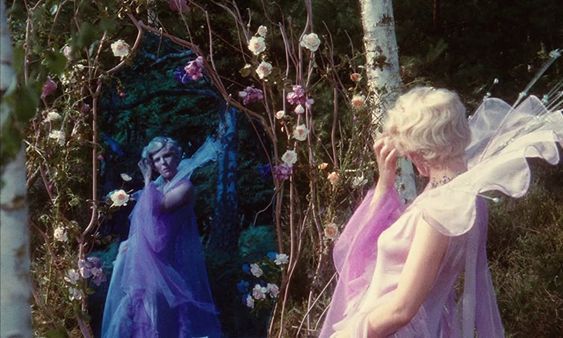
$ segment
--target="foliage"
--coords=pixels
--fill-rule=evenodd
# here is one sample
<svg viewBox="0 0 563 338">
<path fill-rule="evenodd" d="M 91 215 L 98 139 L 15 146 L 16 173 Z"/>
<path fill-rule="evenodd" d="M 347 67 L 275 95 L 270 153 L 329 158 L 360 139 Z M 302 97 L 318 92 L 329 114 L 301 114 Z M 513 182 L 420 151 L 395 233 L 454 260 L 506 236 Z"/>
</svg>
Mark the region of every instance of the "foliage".
<svg viewBox="0 0 563 338">
<path fill-rule="evenodd" d="M 274 222 L 278 251 L 289 254 L 289 265 L 283 270 L 280 297 L 273 316 L 270 335 L 302 336 L 319 328 L 329 299 L 334 273 L 330 256 L 332 241 L 325 230 L 332 224 L 341 229 L 367 188 L 372 185 L 375 170 L 370 147 L 374 129 L 368 106 L 353 103 L 353 97 L 365 94 L 366 80 L 350 80 L 351 73 L 362 74 L 361 31 L 357 7 L 336 0 L 299 2 L 283 0 L 266 7 L 258 0 L 243 2 L 248 11 L 235 7 L 231 1 L 191 1 L 189 10 L 180 14 L 170 9 L 166 1 L 80 1 L 34 0 L 28 1 L 8 1 L 10 24 L 14 38 L 16 61 L 18 83 L 2 103 L 17 108 L 2 132 L 2 164 L 25 134 L 32 231 L 32 270 L 35 286 L 33 305 L 34 327 L 38 336 L 89 336 L 86 299 L 71 299 L 68 270 L 78 268 L 78 260 L 104 240 L 98 229 L 99 223 L 112 217 L 112 210 L 99 197 L 116 187 L 100 188 L 95 180 L 103 141 L 98 136 L 97 116 L 100 105 L 140 105 L 133 101 L 144 88 L 140 82 L 156 78 L 147 61 L 135 67 L 133 60 L 144 52 L 135 45 L 137 29 L 130 17 L 148 18 L 172 37 L 181 37 L 195 45 L 194 51 L 204 57 L 205 71 L 220 97 L 246 114 L 239 121 L 257 130 L 259 142 L 249 142 L 251 135 L 241 135 L 241 171 L 257 171 L 251 155 L 265 152 L 270 169 L 283 164 L 282 154 L 293 149 L 298 157 L 287 180 L 274 176 L 241 176 L 239 185 L 246 195 L 259 191 L 254 201 L 241 202 L 245 226 Z M 544 0 L 506 6 L 495 1 L 435 2 L 402 1 L 395 3 L 396 27 L 400 49 L 402 78 L 407 86 L 425 83 L 456 89 L 473 108 L 491 88 L 487 85 L 497 76 L 501 83 L 492 89 L 496 96 L 514 99 L 552 49 L 561 47 L 560 25 L 553 13 L 562 12 L 561 3 Z M 555 335 L 562 322 L 555 309 L 561 308 L 561 204 L 556 197 L 561 191 L 549 191 L 550 181 L 542 181 L 524 202 L 506 202 L 491 210 L 490 257 L 507 333 L 516 336 Z M 153 129 L 150 112 L 163 107 L 148 106 L 141 115 L 147 120 L 136 120 L 131 110 L 123 109 L 101 124 L 116 129 L 111 136 L 120 143 L 130 142 L 127 151 L 138 153 L 143 140 L 163 131 Z M 171 126 L 186 125 L 198 119 L 201 126 L 210 123 L 203 115 L 187 118 L 172 107 L 159 116 Z M 287 96 L 299 84 L 314 102 L 298 114 Z M 248 50 L 247 43 L 262 24 L 267 27 L 265 51 L 256 56 Z M 542 93 L 561 79 L 560 63 L 544 75 L 533 92 Z M 246 105 L 238 93 L 251 85 L 263 91 L 264 99 Z M 299 45 L 301 35 L 315 32 L 321 40 L 320 48 L 314 52 Z M 219 274 L 230 257 L 210 253 L 210 272 Z M 122 39 L 131 46 L 130 56 L 114 57 L 110 44 Z M 58 85 L 53 93 L 40 98 L 44 83 L 50 78 Z M 261 78 L 255 71 L 263 61 L 272 65 L 271 74 Z M 294 128 L 303 125 L 309 130 L 304 142 L 293 137 Z M 81 277 L 77 288 L 86 295 L 93 287 Z M 241 238 L 241 257 L 248 255 L 248 234 Z M 130 135 L 126 132 L 133 123 L 136 131 L 146 126 L 145 135 Z M 236 281 L 229 281 L 233 288 L 213 292 L 226 297 L 233 294 Z M 559 169 L 543 171 L 555 182 L 561 173 Z M 246 311 L 239 298 L 230 303 L 235 311 Z M 194 181 L 214 170 L 210 166 L 195 174 Z M 260 210 L 255 210 L 255 201 L 272 200 Z M 533 226 L 512 226 L 514 218 Z M 123 66 L 133 66 L 134 72 L 119 73 Z M 128 172 L 132 174 L 136 163 L 128 163 Z M 172 76 L 165 86 L 177 86 Z M 286 117 L 276 118 L 276 112 L 283 110 Z M 238 328 L 253 326 L 249 319 Z M 262 322 L 254 330 L 262 330 L 267 323 Z M 146 46 L 159 43 L 149 39 Z M 102 155 L 110 159 L 108 148 Z M 179 100 L 190 100 L 179 94 Z"/>
</svg>

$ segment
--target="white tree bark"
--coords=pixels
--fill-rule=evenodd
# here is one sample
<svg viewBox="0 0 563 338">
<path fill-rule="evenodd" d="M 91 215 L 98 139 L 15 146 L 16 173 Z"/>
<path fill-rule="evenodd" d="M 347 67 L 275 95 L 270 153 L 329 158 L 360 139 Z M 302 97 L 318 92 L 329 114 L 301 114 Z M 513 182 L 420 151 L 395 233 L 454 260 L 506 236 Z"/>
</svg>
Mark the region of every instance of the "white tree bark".
<svg viewBox="0 0 563 338">
<path fill-rule="evenodd" d="M 28 210 L 26 200 L 25 150 L 22 146 L 16 158 L 7 164 L 1 177 L 3 184 L 0 193 L 0 338 L 32 337 L 30 300 L 31 296 L 28 221 Z M 3 95 L 8 87 L 15 81 L 15 75 L 11 66 L 12 58 L 12 50 L 10 36 L 7 24 L 5 2 L 0 0 L 0 90 Z M 11 112 L 7 104 L 2 104 L 0 110 L 0 128 L 5 122 Z"/>
<path fill-rule="evenodd" d="M 372 117 L 376 125 L 380 124 L 386 111 L 392 107 L 400 91 L 401 83 L 397 44 L 395 34 L 392 0 L 360 0 L 362 23 L 364 30 L 364 44 L 366 52 L 366 71 L 371 100 L 374 108 Z M 400 194 L 406 201 L 412 201 L 416 195 L 416 190 L 412 163 L 402 158 L 399 162 L 400 171 L 396 183 Z"/>
</svg>

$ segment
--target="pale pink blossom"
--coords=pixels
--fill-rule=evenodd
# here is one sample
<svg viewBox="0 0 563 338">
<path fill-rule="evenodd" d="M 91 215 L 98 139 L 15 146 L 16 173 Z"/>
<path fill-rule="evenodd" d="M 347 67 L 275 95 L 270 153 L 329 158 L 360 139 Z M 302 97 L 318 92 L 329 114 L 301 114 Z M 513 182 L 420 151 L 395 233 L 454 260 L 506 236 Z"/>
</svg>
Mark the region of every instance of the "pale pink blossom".
<svg viewBox="0 0 563 338">
<path fill-rule="evenodd" d="M 305 111 L 304 107 L 300 104 L 295 107 L 294 112 L 297 114 L 303 114 Z"/>
<path fill-rule="evenodd" d="M 120 39 L 111 44 L 111 49 L 114 56 L 123 58 L 129 55 L 130 49 L 129 45 L 124 41 L 124 40 Z"/>
<path fill-rule="evenodd" d="M 303 125 L 300 125 L 296 126 L 293 132 L 293 138 L 294 138 L 299 141 L 305 141 L 307 138 L 309 131 L 306 126 L 302 124 Z"/>
<path fill-rule="evenodd" d="M 254 299 L 251 295 L 247 295 L 245 301 L 245 305 L 250 308 L 254 308 L 254 303 L 255 305 Z"/>
<path fill-rule="evenodd" d="M 362 186 L 366 184 L 367 183 L 367 179 L 363 175 L 353 178 L 352 183 L 352 187 L 357 188 Z"/>
<path fill-rule="evenodd" d="M 293 150 L 287 150 L 282 156 L 281 158 L 284 163 L 291 166 L 297 162 L 297 155 L 295 151 Z"/>
<path fill-rule="evenodd" d="M 351 100 L 351 103 L 353 108 L 358 110 L 364 107 L 365 103 L 365 96 L 361 95 L 354 95 Z"/>
<path fill-rule="evenodd" d="M 286 114 L 284 110 L 281 110 L 275 113 L 275 118 L 278 119 L 283 119 L 286 115 Z"/>
<path fill-rule="evenodd" d="M 266 50 L 266 46 L 264 38 L 261 36 L 254 36 L 249 40 L 248 44 L 248 48 L 254 55 L 258 55 Z"/>
<path fill-rule="evenodd" d="M 80 278 L 80 274 L 74 269 L 69 269 L 66 274 L 64 278 L 65 281 L 71 284 L 76 285 L 78 282 Z"/>
<path fill-rule="evenodd" d="M 250 270 L 251 274 L 258 278 L 262 276 L 263 275 L 263 271 L 258 264 L 254 263 L 250 265 Z"/>
<path fill-rule="evenodd" d="M 318 168 L 321 170 L 323 170 L 327 168 L 328 167 L 328 163 L 324 162 L 320 164 L 319 163 Z"/>
<path fill-rule="evenodd" d="M 315 33 L 309 33 L 311 34 L 306 34 L 302 36 L 300 43 L 300 47 L 301 46 L 313 52 L 317 51 L 320 45 L 320 40 L 317 34 Z"/>
<path fill-rule="evenodd" d="M 257 34 L 262 37 L 265 37 L 267 33 L 268 30 L 266 26 L 262 25 L 258 27 Z"/>
<path fill-rule="evenodd" d="M 120 176 L 121 177 L 123 181 L 128 182 L 132 180 L 132 177 L 129 175 L 125 173 L 121 173 Z"/>
<path fill-rule="evenodd" d="M 109 196 L 111 201 L 112 201 L 112 207 L 115 206 L 119 207 L 120 206 L 125 206 L 129 200 L 130 199 L 130 195 L 125 192 L 124 190 L 120 189 L 119 190 L 115 190 L 111 192 Z"/>
<path fill-rule="evenodd" d="M 187 63 L 187 64 L 184 68 L 184 70 L 187 76 L 192 80 L 199 80 L 202 76 L 203 78 L 203 65 L 204 67 L 203 61 L 204 61 L 202 56 L 198 56 L 197 58 Z"/>
<path fill-rule="evenodd" d="M 258 75 L 260 79 L 264 79 L 266 77 L 271 74 L 272 70 L 272 65 L 269 63 L 265 61 L 262 61 L 255 70 Z"/>
<path fill-rule="evenodd" d="M 62 242 L 67 242 L 68 240 L 66 229 L 63 227 L 60 226 L 54 229 L 53 237 L 55 238 L 55 240 Z"/>
<path fill-rule="evenodd" d="M 82 300 L 82 299 L 84 296 L 83 292 L 79 289 L 72 287 L 70 287 L 69 290 L 69 298 L 71 301 L 74 300 Z"/>
<path fill-rule="evenodd" d="M 271 298 L 277 298 L 279 294 L 279 288 L 276 284 L 270 283 L 268 283 L 266 287 L 267 290 L 270 295 Z"/>
<path fill-rule="evenodd" d="M 267 288 L 260 285 L 261 284 L 256 284 L 253 289 L 252 291 L 252 295 L 254 299 L 258 300 L 263 299 L 265 299 L 268 292 L 268 290 Z"/>
<path fill-rule="evenodd" d="M 50 138 L 58 141 L 59 145 L 61 145 L 61 146 L 65 144 L 66 139 L 64 131 L 60 130 L 54 130 L 50 132 L 48 136 Z"/>
<path fill-rule="evenodd" d="M 324 236 L 329 239 L 332 240 L 336 239 L 338 237 L 339 229 L 338 231 L 338 226 L 334 223 L 329 223 L 324 226 Z"/>
<path fill-rule="evenodd" d="M 47 122 L 51 122 L 59 120 L 62 118 L 60 114 L 55 111 L 49 111 L 47 114 L 47 116 L 43 121 L 47 123 Z"/>
<path fill-rule="evenodd" d="M 49 76 L 43 85 L 42 89 L 41 98 L 43 99 L 52 94 L 56 91 L 58 87 L 55 81 L 53 81 Z"/>
<path fill-rule="evenodd" d="M 280 254 L 276 254 L 276 258 L 274 259 L 274 263 L 277 265 L 283 265 L 288 264 L 289 258 L 289 256 L 288 255 L 283 253 L 278 253 Z"/>
<path fill-rule="evenodd" d="M 355 73 L 350 74 L 350 78 L 353 82 L 357 82 L 361 80 L 362 78 L 361 74 L 359 73 L 353 72 Z"/>
<path fill-rule="evenodd" d="M 330 173 L 329 173 L 327 177 L 327 178 L 332 185 L 335 186 L 337 185 L 340 179 L 340 178 L 339 174 L 335 171 L 334 171 Z"/>
</svg>

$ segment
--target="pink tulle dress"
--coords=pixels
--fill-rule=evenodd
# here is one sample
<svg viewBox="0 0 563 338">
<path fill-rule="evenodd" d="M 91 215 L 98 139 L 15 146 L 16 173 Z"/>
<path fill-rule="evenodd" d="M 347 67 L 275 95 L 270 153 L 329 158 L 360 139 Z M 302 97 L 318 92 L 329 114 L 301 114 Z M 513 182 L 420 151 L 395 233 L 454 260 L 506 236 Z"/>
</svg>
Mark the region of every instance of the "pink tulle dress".
<svg viewBox="0 0 563 338">
<path fill-rule="evenodd" d="M 417 225 L 424 221 L 446 236 L 450 237 L 446 253 L 443 258 L 432 288 L 416 314 L 408 324 L 394 333 L 392 337 L 466 337 L 495 338 L 505 336 L 488 267 L 486 253 L 488 208 L 482 194 L 491 191 L 500 191 L 512 197 L 522 197 L 529 187 L 530 171 L 526 158 L 541 158 L 552 164 L 559 163 L 559 150 L 557 144 L 562 142 L 563 118 L 560 111 L 550 111 L 533 95 L 515 109 L 498 99 L 486 99 L 470 121 L 472 141 L 466 152 L 469 170 L 442 186 L 423 192 L 407 207 L 403 206 L 395 191 L 388 191 L 375 206 L 370 205 L 374 190 L 369 192 L 348 223 L 334 248 L 333 255 L 339 279 L 319 337 L 323 338 L 332 336 L 336 324 L 354 328 L 353 338 L 367 337 L 367 314 L 391 298 L 396 289 L 412 243 Z M 456 284 L 463 277 L 461 295 L 456 294 Z"/>
</svg>

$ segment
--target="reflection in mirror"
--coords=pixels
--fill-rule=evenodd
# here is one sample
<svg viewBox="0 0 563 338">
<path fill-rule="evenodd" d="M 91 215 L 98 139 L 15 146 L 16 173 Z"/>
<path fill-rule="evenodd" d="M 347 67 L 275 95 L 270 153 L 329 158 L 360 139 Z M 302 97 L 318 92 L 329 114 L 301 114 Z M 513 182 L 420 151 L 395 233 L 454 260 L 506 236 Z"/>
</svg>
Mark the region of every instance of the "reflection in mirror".
<svg viewBox="0 0 563 338">
<path fill-rule="evenodd" d="M 108 337 L 127 321 L 110 321 L 120 316 L 119 306 L 152 308 L 159 318 L 155 329 L 175 337 L 179 330 L 188 330 L 192 336 L 219 336 L 234 337 L 261 337 L 266 335 L 267 324 L 274 301 L 273 296 L 268 306 L 252 311 L 246 299 L 251 292 L 277 293 L 272 283 L 280 275 L 276 264 L 251 264 L 275 260 L 276 247 L 270 207 L 273 192 L 272 179 L 262 135 L 243 114 L 225 104 L 205 75 L 205 70 L 192 51 L 159 36 L 145 33 L 141 45 L 131 63 L 117 73 L 104 87 L 101 105 L 100 137 L 103 147 L 100 158 L 101 193 L 107 197 L 111 209 L 100 230 L 100 241 L 89 257 L 98 257 L 108 277 L 88 299 L 95 336 L 101 336 L 103 325 Z M 145 315 L 146 311 L 138 311 L 139 321 L 151 324 L 154 317 Z M 220 324 L 215 325 L 212 307 L 217 310 Z M 142 298 L 137 291 L 135 284 L 145 286 Z M 177 142 L 181 152 L 167 139 L 158 136 L 169 137 Z M 155 227 L 167 228 L 162 232 L 146 232 Z M 139 163 L 145 146 L 146 163 Z M 187 299 L 193 300 L 191 308 L 177 305 L 190 303 Z M 151 183 L 145 187 L 144 176 L 150 177 Z M 151 293 L 149 285 L 159 292 Z M 177 206 L 166 205 L 176 200 Z"/>
</svg>

